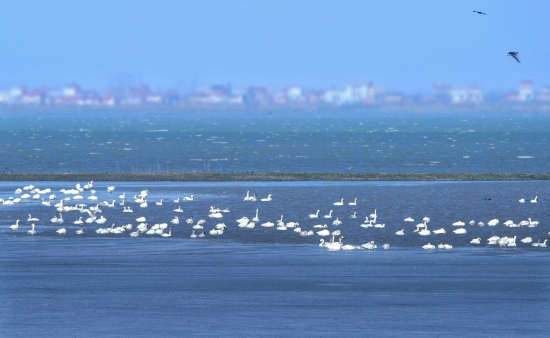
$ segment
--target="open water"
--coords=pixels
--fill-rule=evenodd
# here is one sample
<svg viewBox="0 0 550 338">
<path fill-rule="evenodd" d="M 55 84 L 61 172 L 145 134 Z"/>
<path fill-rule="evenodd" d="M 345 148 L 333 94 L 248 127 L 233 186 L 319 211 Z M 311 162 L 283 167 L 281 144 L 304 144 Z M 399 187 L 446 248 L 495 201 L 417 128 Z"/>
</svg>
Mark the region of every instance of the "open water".
<svg viewBox="0 0 550 338">
<path fill-rule="evenodd" d="M 88 182 L 0 182 L 0 232 L 0 336 L 12 337 L 75 336 L 96 337 L 179 336 L 323 336 L 343 334 L 350 336 L 547 336 L 550 329 L 550 260 L 548 249 L 519 241 L 530 236 L 536 244 L 550 237 L 550 183 L 545 181 L 512 182 L 94 182 L 93 190 L 80 191 L 81 200 L 60 192 Z M 313 112 L 309 115 L 259 113 L 255 115 L 122 113 L 46 114 L 0 114 L 2 171 L 22 172 L 112 172 L 175 171 L 394 172 L 547 173 L 549 117 L 532 113 L 488 113 L 451 115 L 392 113 L 382 116 L 370 113 L 336 114 Z M 360 245 L 373 241 L 379 246 L 375 250 L 329 251 L 319 245 L 320 235 L 302 236 L 293 229 L 318 231 L 324 223 L 330 232 L 340 229 L 344 244 Z M 88 208 L 104 201 L 114 206 L 101 206 L 95 217 L 107 219 L 104 224 L 86 223 L 80 236 L 74 221 L 89 212 L 62 211 L 63 224 L 51 223 L 58 213 L 54 204 L 65 198 L 64 206 Z M 136 239 L 128 235 L 138 227 L 137 217 L 146 217 L 148 225 L 167 223 L 171 237 L 141 233 Z M 490 236 L 517 237 L 517 247 L 487 245 Z M 51 192 L 25 198 L 14 190 L 31 184 Z M 283 216 L 283 221 L 300 223 L 283 231 L 261 226 L 266 221 L 275 223 Z M 239 227 L 236 220 L 244 216 L 253 219 L 257 209 L 259 220 L 253 229 Z M 108 228 L 131 224 L 133 229 L 120 233 L 96 234 L 99 228 Z M 423 237 L 413 231 L 426 215 L 431 234 Z M 192 226 L 202 219 L 205 238 L 191 238 Z M 360 226 L 375 209 L 380 228 Z M 451 250 L 422 250 L 426 243 L 453 245 Z M 140 207 L 132 197 L 147 189 L 147 207 Z M 539 226 L 504 226 L 507 219 L 516 224 L 531 217 Z M 219 218 L 208 217 L 210 206 L 230 209 Z M 228 226 L 222 235 L 210 235 L 209 231 L 222 222 Z M 242 201 L 247 192 L 258 197 L 256 202 Z M 36 223 L 36 235 L 27 235 L 31 223 Z M 447 234 L 435 235 L 433 230 L 444 228 Z M 487 226 L 491 219 L 500 219 L 497 226 Z M 183 197 L 193 194 L 194 201 L 183 201 Z M 272 193 L 272 202 L 259 201 Z M 55 232 L 62 227 L 68 231 L 62 236 Z M 8 228 L 20 219 L 18 230 Z M 29 213 L 40 221 L 26 221 Z M 467 230 L 466 234 L 452 233 L 459 228 Z M 126 191 L 124 206 L 118 197 Z M 391 244 L 389 250 L 380 249 L 383 243 Z M 480 236 L 481 245 L 469 243 Z M 308 217 L 320 209 L 318 219 Z M 110 194 L 106 190 L 111 184 L 116 190 Z M 45 205 L 52 193 L 58 197 Z M 133 213 L 124 213 L 123 208 L 132 207 Z M 331 225 L 337 217 L 343 225 Z M 180 224 L 169 222 L 178 215 Z M 343 206 L 333 205 L 344 197 Z M 394 233 L 404 228 L 403 237 Z M 4 203 L 22 198 L 17 204 Z M 451 225 L 464 220 L 465 226 Z"/>
<path fill-rule="evenodd" d="M 186 112 L 158 113 L 134 111 L 118 112 L 97 110 L 67 113 L 43 112 L 0 112 L 1 172 L 88 172 L 172 172 L 207 171 L 211 172 L 400 173 L 547 173 L 550 159 L 550 119 L 548 115 L 534 112 L 402 112 L 340 111 L 254 112 Z"/>
</svg>

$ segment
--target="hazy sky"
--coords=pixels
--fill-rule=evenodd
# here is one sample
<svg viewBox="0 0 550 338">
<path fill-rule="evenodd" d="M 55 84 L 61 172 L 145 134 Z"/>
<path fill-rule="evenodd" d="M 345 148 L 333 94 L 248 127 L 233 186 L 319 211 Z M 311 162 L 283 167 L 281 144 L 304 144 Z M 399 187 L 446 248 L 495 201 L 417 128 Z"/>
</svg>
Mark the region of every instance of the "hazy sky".
<svg viewBox="0 0 550 338">
<path fill-rule="evenodd" d="M 235 88 L 253 85 L 268 85 L 278 88 L 288 85 L 300 85 L 310 88 L 340 87 L 352 81 L 369 80 L 387 89 L 409 92 L 430 92 L 433 82 L 444 81 L 458 85 L 479 84 L 485 91 L 515 89 L 522 79 L 533 79 L 537 87 L 550 85 L 550 0 L 507 1 L 497 0 L 386 0 L 382 1 L 308 0 L 246 0 L 146 1 L 128 0 L 104 1 L 18 0 L 3 2 L 0 8 L 0 37 L 3 47 L 0 56 L 0 87 L 24 84 L 32 88 L 45 85 L 60 86 L 75 81 L 87 88 L 103 88 L 126 82 L 142 81 L 158 89 L 176 88 L 182 89 L 219 83 L 232 83 Z M 505 55 L 510 51 L 518 51 L 522 64 Z M 485 11 L 487 16 L 475 14 L 472 10 Z"/>
</svg>

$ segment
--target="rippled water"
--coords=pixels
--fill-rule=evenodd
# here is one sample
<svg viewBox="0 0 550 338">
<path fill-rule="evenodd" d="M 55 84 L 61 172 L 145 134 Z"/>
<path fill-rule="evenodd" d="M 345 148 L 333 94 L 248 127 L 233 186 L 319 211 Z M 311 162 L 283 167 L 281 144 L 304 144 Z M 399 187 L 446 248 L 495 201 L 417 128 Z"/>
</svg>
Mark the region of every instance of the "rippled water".
<svg viewBox="0 0 550 338">
<path fill-rule="evenodd" d="M 37 112 L 0 113 L 0 155 L 3 159 L 1 170 L 5 172 L 160 172 L 204 171 L 217 172 L 299 172 L 322 173 L 330 172 L 375 173 L 547 173 L 550 160 L 550 116 L 533 112 L 383 112 L 364 111 L 230 112 L 177 112 L 99 111 L 77 111 L 73 113 Z"/>
</svg>

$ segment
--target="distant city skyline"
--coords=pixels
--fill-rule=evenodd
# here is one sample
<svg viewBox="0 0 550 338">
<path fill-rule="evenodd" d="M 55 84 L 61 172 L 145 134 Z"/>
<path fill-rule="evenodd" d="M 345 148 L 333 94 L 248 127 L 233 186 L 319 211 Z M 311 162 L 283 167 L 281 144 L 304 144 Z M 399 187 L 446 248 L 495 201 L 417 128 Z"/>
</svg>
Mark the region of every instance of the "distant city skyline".
<svg viewBox="0 0 550 338">
<path fill-rule="evenodd" d="M 547 16 L 550 11 L 550 1 L 534 0 L 526 2 L 478 1 L 398 0 L 386 1 L 276 1 L 218 0 L 192 1 L 100 1 L 78 2 L 63 0 L 43 2 L 23 0 L 4 3 L 0 18 L 0 37 L 4 49 L 0 56 L 0 87 L 5 88 L 16 85 L 61 87 L 73 81 L 95 90 L 144 82 L 157 90 L 176 89 L 181 92 L 218 83 L 244 88 L 263 85 L 278 89 L 295 85 L 313 89 L 342 87 L 353 81 L 372 81 L 386 90 L 430 94 L 434 82 L 446 82 L 462 86 L 479 85 L 486 92 L 515 90 L 521 80 L 532 80 L 541 87 L 550 85 L 550 37 L 546 33 L 550 27 Z M 505 55 L 511 51 L 518 51 L 521 63 Z M 484 11 L 488 15 L 478 15 L 474 10 Z"/>
</svg>

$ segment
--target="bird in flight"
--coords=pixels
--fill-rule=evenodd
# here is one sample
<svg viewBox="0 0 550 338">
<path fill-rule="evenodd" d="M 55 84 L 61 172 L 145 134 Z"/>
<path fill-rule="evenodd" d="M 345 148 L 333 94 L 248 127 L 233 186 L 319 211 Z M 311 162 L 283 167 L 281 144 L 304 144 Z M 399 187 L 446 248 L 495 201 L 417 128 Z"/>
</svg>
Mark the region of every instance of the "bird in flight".
<svg viewBox="0 0 550 338">
<path fill-rule="evenodd" d="M 474 10 L 473 12 L 484 15 L 488 15 L 485 13 L 480 11 L 476 11 Z"/>
<path fill-rule="evenodd" d="M 510 52 L 506 55 L 508 56 L 512 56 L 515 60 L 516 59 L 517 62 L 520 63 L 519 57 L 518 56 L 519 52 Z"/>
</svg>

